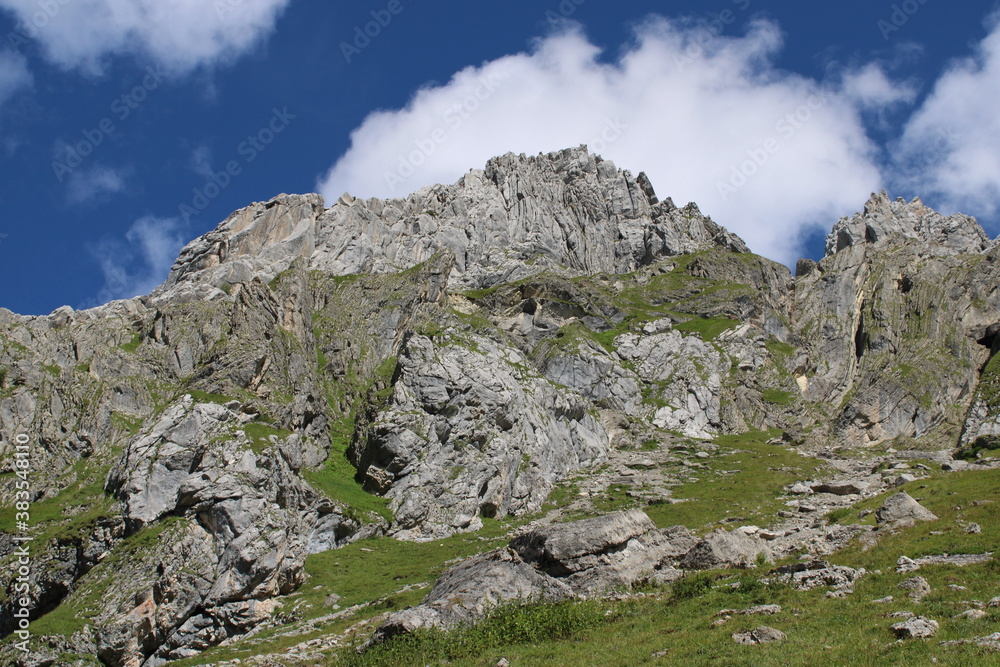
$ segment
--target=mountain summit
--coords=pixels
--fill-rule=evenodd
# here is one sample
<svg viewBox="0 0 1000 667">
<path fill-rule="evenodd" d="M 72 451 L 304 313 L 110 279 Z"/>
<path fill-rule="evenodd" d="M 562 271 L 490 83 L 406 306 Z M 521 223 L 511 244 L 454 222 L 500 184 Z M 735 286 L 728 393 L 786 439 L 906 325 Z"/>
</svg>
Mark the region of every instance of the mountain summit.
<svg viewBox="0 0 1000 667">
<path fill-rule="evenodd" d="M 288 268 L 296 258 L 303 258 L 308 268 L 339 275 L 400 272 L 427 260 L 443 250 L 456 258 L 451 280 L 456 288 L 479 289 L 525 277 L 545 267 L 564 267 L 583 273 L 628 273 L 663 257 L 693 252 L 710 244 L 748 253 L 745 243 L 707 218 L 692 203 L 679 210 L 669 199 L 660 203 L 644 173 L 635 176 L 581 147 L 533 157 L 511 154 L 491 159 L 483 170 L 471 170 L 454 185 L 425 187 L 404 199 L 355 199 L 346 193 L 328 209 L 318 195 L 281 196 L 236 212 L 212 232 L 192 242 L 182 251 L 164 287 L 168 291 L 182 283 L 198 282 L 202 287 L 186 286 L 203 295 L 206 286 L 220 287 L 259 275 L 265 282 Z"/>
</svg>

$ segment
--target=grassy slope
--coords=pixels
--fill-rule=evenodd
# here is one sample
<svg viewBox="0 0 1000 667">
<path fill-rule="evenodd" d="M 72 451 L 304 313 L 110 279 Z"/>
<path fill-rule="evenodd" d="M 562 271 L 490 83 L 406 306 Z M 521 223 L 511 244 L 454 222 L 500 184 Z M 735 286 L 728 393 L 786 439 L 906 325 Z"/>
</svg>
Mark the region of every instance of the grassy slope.
<svg viewBox="0 0 1000 667">
<path fill-rule="evenodd" d="M 655 591 L 646 598 L 624 602 L 602 601 L 571 609 L 543 605 L 520 610 L 518 623 L 504 617 L 488 621 L 483 628 L 425 635 L 360 658 L 349 657 L 333 664 L 392 665 L 493 665 L 502 656 L 516 665 L 627 665 L 650 664 L 787 665 L 923 665 L 935 658 L 942 665 L 995 665 L 997 657 L 976 646 L 941 647 L 938 642 L 987 635 L 1000 630 L 1000 610 L 990 608 L 984 620 L 954 619 L 955 615 L 972 607 L 968 601 L 986 601 L 1000 593 L 1000 561 L 970 567 L 924 566 L 919 573 L 932 585 L 932 592 L 918 604 L 907 599 L 897 584 L 913 575 L 896 573 L 894 565 L 900 554 L 912 557 L 937 553 L 979 553 L 996 548 L 996 536 L 1000 528 L 1000 471 L 954 473 L 912 483 L 905 488 L 939 516 L 940 520 L 917 526 L 886 538 L 870 551 L 855 545 L 830 559 L 836 563 L 866 568 L 871 572 L 858 583 L 855 593 L 842 599 L 825 599 L 825 589 L 798 592 L 785 586 L 762 586 L 753 572 L 723 572 L 694 575 L 672 589 Z M 903 610 L 929 616 L 942 624 L 934 640 L 895 642 L 888 627 L 896 621 L 885 617 L 888 613 Z M 784 631 L 789 638 L 781 644 L 750 647 L 735 645 L 730 634 L 766 624 Z M 716 629 L 709 628 L 721 608 L 745 608 L 758 603 L 779 603 L 784 610 L 774 617 L 739 617 Z M 854 522 L 858 511 L 880 504 L 884 495 L 861 505 L 840 522 Z M 981 524 L 982 534 L 967 534 L 962 527 L 968 520 Z M 893 594 L 895 601 L 885 605 L 871 601 Z"/>
</svg>

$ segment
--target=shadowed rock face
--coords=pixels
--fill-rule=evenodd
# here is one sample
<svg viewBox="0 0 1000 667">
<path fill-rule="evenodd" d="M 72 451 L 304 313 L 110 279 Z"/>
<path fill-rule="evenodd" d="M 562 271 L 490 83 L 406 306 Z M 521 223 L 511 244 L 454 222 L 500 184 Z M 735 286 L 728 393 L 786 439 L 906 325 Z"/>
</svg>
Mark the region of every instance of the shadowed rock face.
<svg viewBox="0 0 1000 667">
<path fill-rule="evenodd" d="M 976 433 L 983 422 L 991 423 L 994 414 L 984 407 L 969 415 L 970 400 L 991 351 L 992 337 L 988 333 L 1000 314 L 1000 296 L 993 287 L 1000 275 L 997 244 L 991 242 L 975 220 L 961 214 L 945 218 L 919 202 L 890 201 L 884 193 L 873 196 L 860 214 L 838 221 L 827 241 L 827 253 L 816 269 L 797 278 L 795 290 L 795 328 L 809 354 L 801 369 L 800 383 L 806 399 L 837 409 L 826 411 L 832 437 L 860 444 L 900 437 L 936 436 L 955 440 L 961 430 Z M 966 424 L 968 415 L 975 424 Z"/>
<path fill-rule="evenodd" d="M 875 194 L 861 213 L 835 223 L 822 261 L 802 263 L 795 279 L 787 268 L 750 254 L 744 243 L 697 210 L 657 199 L 649 182 L 579 148 L 536 156 L 501 155 L 453 184 L 425 188 L 402 200 L 357 200 L 346 194 L 328 208 L 320 195 L 286 195 L 242 209 L 182 250 L 165 284 L 149 295 L 79 312 L 64 307 L 45 317 L 23 317 L 0 309 L 0 473 L 13 472 L 13 436 L 31 433 L 34 503 L 47 503 L 33 577 L 34 619 L 55 609 L 72 629 L 68 637 L 38 640 L 118 666 L 188 656 L 253 629 L 276 612 L 279 598 L 304 582 L 304 558 L 374 534 L 419 540 L 477 529 L 484 519 L 538 513 L 557 483 L 617 453 L 675 437 L 702 439 L 754 429 L 783 428 L 786 441 L 812 449 L 918 439 L 932 448 L 989 447 L 1000 434 L 1000 365 L 990 359 L 1000 347 L 1000 252 L 974 220 Z M 682 530 L 657 532 L 640 512 L 533 530 L 503 548 L 456 567 L 398 627 L 445 624 L 480 613 L 482 604 L 540 594 L 551 599 L 594 592 L 649 576 L 668 582 L 680 564 L 692 568 L 747 564 L 769 549 L 759 538 L 716 532 L 699 542 Z M 1 569 L 0 632 L 10 632 L 10 570 Z M 854 494 L 856 480 L 835 480 L 812 490 Z M 13 500 L 12 475 L 2 475 L 0 502 Z M 105 602 L 97 615 L 73 615 L 94 598 Z M 11 558 L 14 543 L 0 534 L 0 560 Z"/>
</svg>

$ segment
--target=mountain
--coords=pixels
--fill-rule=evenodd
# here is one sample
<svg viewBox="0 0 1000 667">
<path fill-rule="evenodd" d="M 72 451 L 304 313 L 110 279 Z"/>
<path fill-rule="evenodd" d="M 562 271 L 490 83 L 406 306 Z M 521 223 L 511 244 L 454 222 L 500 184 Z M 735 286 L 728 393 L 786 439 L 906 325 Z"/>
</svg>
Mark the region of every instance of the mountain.
<svg viewBox="0 0 1000 667">
<path fill-rule="evenodd" d="M 161 665 L 171 661 L 211 661 L 212 646 L 251 646 L 260 632 L 319 632 L 318 620 L 341 618 L 308 596 L 348 596 L 349 580 L 372 576 L 364 561 L 431 544 L 471 563 L 439 582 L 419 611 L 386 620 L 378 637 L 478 618 L 489 605 L 444 613 L 440 601 L 459 589 L 491 599 L 564 598 L 635 583 L 650 572 L 677 572 L 836 551 L 876 529 L 817 524 L 805 515 L 820 508 L 844 510 L 890 492 L 908 460 L 953 469 L 990 470 L 1000 428 L 995 353 L 1000 345 L 1000 250 L 972 217 L 941 215 L 921 204 L 874 194 L 860 213 L 834 224 L 822 261 L 800 260 L 795 277 L 786 267 L 750 253 L 744 242 L 690 205 L 659 200 L 645 174 L 634 176 L 580 147 L 545 155 L 496 157 L 451 185 L 423 188 L 405 199 L 359 200 L 345 194 L 328 208 L 320 195 L 282 196 L 242 209 L 182 250 L 165 283 L 151 294 L 79 312 L 66 307 L 40 318 L 0 311 L 0 498 L 0 558 L 1 656 L 11 664 Z M 26 440 L 30 451 L 30 644 L 27 655 L 17 647 L 19 534 L 17 444 Z M 724 502 L 704 503 L 706 479 L 745 474 L 770 459 Z M 707 532 L 732 520 L 770 524 L 771 534 Z M 821 504 L 800 514 L 777 509 L 804 489 Z M 340 590 L 323 584 L 341 558 L 354 564 Z M 714 462 L 747 455 L 743 470 L 718 472 Z M 357 599 L 368 615 L 381 579 Z M 430 559 L 426 574 L 444 572 L 446 558 Z M 510 533 L 511 546 L 489 551 Z"/>
</svg>

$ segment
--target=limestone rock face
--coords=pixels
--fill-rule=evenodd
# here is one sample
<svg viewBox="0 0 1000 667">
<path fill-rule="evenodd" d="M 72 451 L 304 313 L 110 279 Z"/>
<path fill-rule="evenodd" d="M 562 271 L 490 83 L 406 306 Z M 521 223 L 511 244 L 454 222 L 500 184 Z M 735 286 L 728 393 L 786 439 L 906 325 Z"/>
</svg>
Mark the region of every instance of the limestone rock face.
<svg viewBox="0 0 1000 667">
<path fill-rule="evenodd" d="M 800 381 L 806 400 L 839 408 L 827 411 L 831 437 L 861 445 L 899 437 L 922 437 L 933 432 L 945 438 L 957 438 L 982 369 L 991 353 L 999 296 L 992 287 L 998 278 L 997 249 L 973 218 L 959 215 L 945 218 L 918 202 L 890 201 L 884 193 L 872 197 L 861 214 L 839 221 L 827 241 L 827 254 L 815 270 L 803 273 L 795 283 L 795 330 L 801 338 L 808 356 L 802 362 Z M 963 428 L 970 436 L 991 420 L 991 410 L 981 406 Z"/>
<path fill-rule="evenodd" d="M 849 218 L 843 218 L 835 224 L 826 242 L 826 255 L 830 256 L 846 248 L 867 244 L 876 245 L 897 242 L 904 239 L 917 241 L 924 245 L 929 254 L 978 254 L 987 250 L 994 244 L 972 217 L 960 214 L 946 217 L 927 207 L 916 197 L 909 203 L 899 199 L 892 201 L 884 191 L 873 195 L 865 205 L 863 211 Z"/>
<path fill-rule="evenodd" d="M 694 336 L 684 336 L 679 332 L 673 331 L 668 333 L 638 336 L 628 333 L 616 341 L 618 355 L 633 364 L 640 376 L 656 383 L 663 383 L 660 398 L 666 404 L 655 412 L 653 423 L 660 428 L 681 431 L 693 437 L 707 438 L 720 428 L 722 356 L 716 347 Z"/>
<path fill-rule="evenodd" d="M 589 413 L 589 406 L 578 395 L 559 389 L 530 369 L 521 352 L 472 333 L 447 332 L 433 338 L 417 335 L 410 338 L 399 358 L 398 378 L 385 407 L 370 424 L 368 437 L 351 453 L 368 488 L 392 498 L 397 526 L 408 535 L 445 533 L 481 525 L 479 518 L 526 514 L 540 508 L 554 482 L 569 471 L 601 461 L 607 457 L 609 441 L 603 426 Z"/>
<path fill-rule="evenodd" d="M 679 210 L 669 199 L 659 203 L 643 173 L 637 178 L 580 147 L 534 157 L 510 154 L 490 160 L 483 170 L 472 170 L 454 185 L 423 188 L 405 199 L 359 200 L 346 194 L 326 210 L 319 195 L 284 196 L 237 211 L 217 229 L 186 246 L 163 287 L 153 296 L 211 297 L 222 285 L 248 281 L 254 274 L 266 282 L 302 257 L 311 268 L 338 274 L 395 272 L 420 264 L 445 249 L 456 257 L 453 287 L 479 288 L 519 279 L 537 270 L 527 265 L 530 259 L 538 267 L 563 265 L 584 273 L 626 273 L 662 257 L 692 252 L 709 245 L 748 253 L 745 243 L 701 214 L 693 204 Z"/>
<path fill-rule="evenodd" d="M 123 515 L 130 532 L 137 532 L 169 516 L 190 520 L 166 556 L 173 569 L 149 562 L 133 579 L 122 583 L 115 595 L 144 600 L 137 608 L 122 608 L 123 616 L 111 616 L 98 626 L 98 651 L 113 657 L 107 661 L 118 664 L 138 655 L 144 659 L 154 650 L 159 658 L 187 657 L 252 628 L 277 608 L 273 598 L 289 593 L 302 583 L 310 509 L 313 517 L 323 504 L 274 448 L 256 455 L 240 427 L 250 419 L 218 404 L 196 403 L 186 395 L 131 443 L 108 477 L 107 489 L 121 499 Z M 138 616 L 149 617 L 149 624 L 137 623 Z"/>
<path fill-rule="evenodd" d="M 591 345 L 579 347 L 573 354 L 562 354 L 548 359 L 543 368 L 544 374 L 551 382 L 568 387 L 591 401 L 599 407 L 633 414 L 640 411 L 642 402 L 641 379 L 633 372 L 621 365 L 620 361 Z"/>
</svg>

